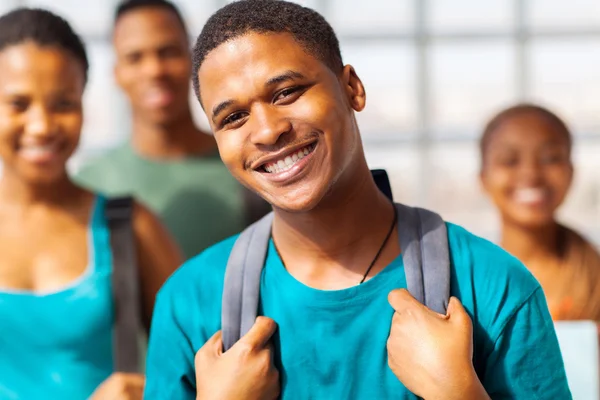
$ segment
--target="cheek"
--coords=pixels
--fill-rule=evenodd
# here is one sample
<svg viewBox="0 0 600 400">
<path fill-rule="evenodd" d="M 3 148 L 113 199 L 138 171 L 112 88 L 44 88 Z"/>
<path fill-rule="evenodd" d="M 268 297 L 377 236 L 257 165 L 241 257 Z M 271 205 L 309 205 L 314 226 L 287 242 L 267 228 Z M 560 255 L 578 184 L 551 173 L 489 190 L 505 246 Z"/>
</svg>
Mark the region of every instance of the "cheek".
<svg viewBox="0 0 600 400">
<path fill-rule="evenodd" d="M 83 117 L 81 113 L 75 113 L 69 116 L 65 116 L 59 121 L 61 128 L 61 130 L 64 134 L 66 139 L 69 141 L 70 147 L 76 147 L 79 142 L 81 135 L 81 131 L 83 123 Z"/>
<path fill-rule="evenodd" d="M 501 196 L 505 191 L 509 188 L 511 180 L 511 174 L 509 170 L 502 168 L 491 166 L 493 167 L 487 167 L 482 176 L 482 180 L 485 190 L 493 197 Z"/>
<path fill-rule="evenodd" d="M 243 157 L 241 156 L 243 140 L 243 135 L 238 132 L 220 132 L 215 135 L 215 138 L 221 159 L 226 166 L 234 175 L 239 176 L 239 172 L 243 169 Z"/>
<path fill-rule="evenodd" d="M 9 158 L 15 151 L 15 145 L 18 139 L 19 134 L 22 130 L 19 121 L 12 117 L 6 116 L 2 115 L 4 116 L 0 116 L 0 153 L 3 158 Z"/>
<path fill-rule="evenodd" d="M 547 180 L 553 188 L 561 196 L 565 195 L 569 188 L 571 183 L 572 177 L 571 169 L 567 166 L 557 166 L 550 169 L 546 174 Z"/>
</svg>

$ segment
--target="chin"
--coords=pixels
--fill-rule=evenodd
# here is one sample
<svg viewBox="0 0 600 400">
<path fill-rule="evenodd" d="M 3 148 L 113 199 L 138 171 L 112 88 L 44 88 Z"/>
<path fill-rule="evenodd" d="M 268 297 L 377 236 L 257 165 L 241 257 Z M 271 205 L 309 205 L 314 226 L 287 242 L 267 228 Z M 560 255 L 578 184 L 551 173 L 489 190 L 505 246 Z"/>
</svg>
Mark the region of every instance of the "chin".
<svg viewBox="0 0 600 400">
<path fill-rule="evenodd" d="M 517 224 L 525 228 L 531 229 L 535 229 L 542 228 L 554 223 L 554 215 L 545 213 L 532 213 L 528 215 L 521 215 L 515 216 L 511 219 Z"/>
<path fill-rule="evenodd" d="M 38 170 L 34 171 L 24 171 L 19 174 L 21 178 L 28 184 L 32 186 L 48 186 L 56 183 L 62 180 L 66 175 L 66 171 L 62 169 L 60 170 L 54 170 L 46 169 L 42 171 Z"/>
<path fill-rule="evenodd" d="M 276 208 L 291 213 L 302 213 L 311 211 L 319 205 L 325 195 L 319 193 L 317 190 L 311 190 L 305 187 L 298 190 L 292 190 L 281 193 L 268 193 L 260 196 L 264 198 Z"/>
</svg>

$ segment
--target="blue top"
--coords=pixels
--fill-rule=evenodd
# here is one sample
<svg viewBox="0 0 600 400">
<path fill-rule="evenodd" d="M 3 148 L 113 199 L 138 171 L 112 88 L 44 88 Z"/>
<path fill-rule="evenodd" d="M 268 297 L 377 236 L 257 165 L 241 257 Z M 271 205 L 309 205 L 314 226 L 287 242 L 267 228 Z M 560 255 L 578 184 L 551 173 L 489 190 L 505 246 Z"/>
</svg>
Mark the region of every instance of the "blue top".
<svg viewBox="0 0 600 400">
<path fill-rule="evenodd" d="M 400 256 L 377 275 L 361 285 L 342 290 L 322 291 L 305 286 L 288 273 L 271 242 L 261 280 L 261 313 L 272 318 L 279 324 L 275 337 L 275 361 L 281 377 L 281 399 L 415 399 L 388 368 L 386 347 L 393 311 L 387 300 L 388 293 L 395 288 L 407 287 Z M 531 399 L 571 399 L 558 344 L 544 296 L 537 282 L 521 263 L 498 247 L 455 225 L 447 224 L 452 266 L 451 293 L 459 298 L 472 318 L 474 329 L 474 365 L 484 386 L 492 398 Z M 147 363 L 146 399 L 195 399 L 194 355 L 199 349 L 220 327 L 221 300 L 226 262 L 235 240 L 231 238 L 212 247 L 182 266 L 168 281 L 159 292 L 154 312 Z"/>
<path fill-rule="evenodd" d="M 89 227 L 90 259 L 87 269 L 81 277 L 58 291 L 40 294 L 24 291 L 0 290 L 0 399 L 30 400 L 34 399 L 81 400 L 88 398 L 99 384 L 111 374 L 113 369 L 112 345 L 113 305 L 111 287 L 111 275 L 112 265 L 108 226 L 104 217 L 105 198 L 98 196 L 95 202 Z"/>
</svg>

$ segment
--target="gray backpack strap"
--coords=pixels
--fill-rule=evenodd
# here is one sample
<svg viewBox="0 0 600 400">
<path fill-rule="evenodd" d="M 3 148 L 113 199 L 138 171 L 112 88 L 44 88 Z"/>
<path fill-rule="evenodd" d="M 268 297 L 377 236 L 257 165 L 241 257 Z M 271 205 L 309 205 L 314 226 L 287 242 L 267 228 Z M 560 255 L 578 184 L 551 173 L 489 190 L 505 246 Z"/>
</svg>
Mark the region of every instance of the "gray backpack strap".
<svg viewBox="0 0 600 400">
<path fill-rule="evenodd" d="M 114 370 L 120 372 L 139 372 L 140 368 L 139 361 L 138 335 L 141 330 L 139 281 L 135 251 L 135 244 L 132 225 L 133 200 L 129 197 L 107 199 L 105 210 L 105 215 L 110 231 L 110 241 L 112 253 L 112 288 L 114 303 L 114 311 L 115 319 L 113 333 L 113 348 Z"/>
<path fill-rule="evenodd" d="M 244 230 L 237 239 L 230 254 L 226 268 L 222 304 L 222 337 L 224 352 L 232 347 L 240 338 L 246 334 L 253 325 L 258 314 L 261 275 L 266 256 L 271 235 L 271 228 L 273 217 L 272 212 Z"/>
<path fill-rule="evenodd" d="M 414 298 L 431 309 L 441 314 L 446 314 L 450 293 L 450 260 L 446 225 L 442 218 L 437 214 L 427 210 L 396 204 L 399 222 L 398 227 L 400 244 L 402 251 L 408 290 Z"/>
</svg>

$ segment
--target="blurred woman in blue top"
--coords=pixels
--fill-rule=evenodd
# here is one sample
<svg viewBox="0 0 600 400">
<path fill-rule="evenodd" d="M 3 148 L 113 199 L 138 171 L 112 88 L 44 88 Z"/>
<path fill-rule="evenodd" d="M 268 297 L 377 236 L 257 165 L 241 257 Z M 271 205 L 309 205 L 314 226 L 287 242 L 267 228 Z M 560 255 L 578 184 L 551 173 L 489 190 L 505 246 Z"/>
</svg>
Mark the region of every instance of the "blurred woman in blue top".
<svg viewBox="0 0 600 400">
<path fill-rule="evenodd" d="M 77 187 L 67 176 L 66 163 L 78 145 L 82 124 L 82 98 L 87 78 L 88 62 L 83 44 L 65 20 L 47 11 L 34 9 L 18 9 L 0 17 L 0 153 L 3 161 L 3 174 L 0 180 L 0 366 L 0 399 L 11 399 L 141 399 L 144 382 L 143 376 L 131 374 L 114 374 L 112 352 L 113 308 L 111 288 L 112 257 L 107 224 L 103 213 L 105 198 Z M 144 323 L 148 326 L 157 290 L 180 261 L 180 256 L 169 235 L 153 215 L 137 203 L 133 212 L 133 225 L 136 244 Z"/>
</svg>

